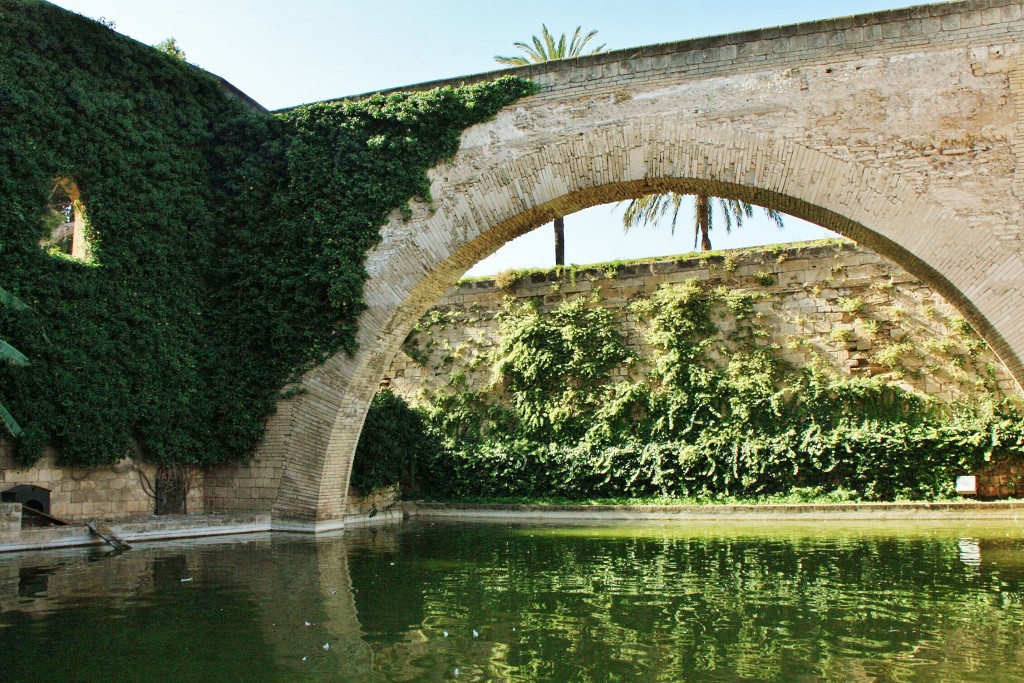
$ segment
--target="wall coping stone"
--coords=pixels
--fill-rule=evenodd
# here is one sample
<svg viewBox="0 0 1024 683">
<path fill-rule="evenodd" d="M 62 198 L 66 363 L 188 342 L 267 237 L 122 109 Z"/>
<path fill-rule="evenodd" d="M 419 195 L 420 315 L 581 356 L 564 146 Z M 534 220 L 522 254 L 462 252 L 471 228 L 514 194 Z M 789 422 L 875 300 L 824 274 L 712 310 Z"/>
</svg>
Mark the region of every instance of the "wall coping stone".
<svg viewBox="0 0 1024 683">
<path fill-rule="evenodd" d="M 597 54 L 447 78 L 327 99 L 317 102 L 299 104 L 275 110 L 280 113 L 311 104 L 356 100 L 379 94 L 423 91 L 448 86 L 454 87 L 491 80 L 508 75 L 543 81 L 541 77 L 577 68 L 589 68 L 688 53 L 704 53 L 695 63 L 688 59 L 685 70 L 699 69 L 706 64 L 722 61 L 732 64 L 750 61 L 751 57 L 785 58 L 788 53 L 807 55 L 820 52 L 829 55 L 830 61 L 844 61 L 838 51 L 859 52 L 867 48 L 920 38 L 916 45 L 930 42 L 926 36 L 931 33 L 969 36 L 978 31 L 958 25 L 954 27 L 938 25 L 928 33 L 923 27 L 912 36 L 889 37 L 882 29 L 872 33 L 862 29 L 911 22 L 941 22 L 942 18 L 991 9 L 1021 7 L 1017 0 L 962 0 L 958 2 L 941 2 L 749 30 L 642 46 L 615 49 Z M 711 58 L 712 51 L 764 42 L 776 42 L 861 30 L 861 40 L 842 41 L 837 45 L 824 40 L 791 45 L 787 42 L 750 56 L 730 56 Z M 757 60 L 764 66 L 769 66 L 769 61 Z"/>
</svg>

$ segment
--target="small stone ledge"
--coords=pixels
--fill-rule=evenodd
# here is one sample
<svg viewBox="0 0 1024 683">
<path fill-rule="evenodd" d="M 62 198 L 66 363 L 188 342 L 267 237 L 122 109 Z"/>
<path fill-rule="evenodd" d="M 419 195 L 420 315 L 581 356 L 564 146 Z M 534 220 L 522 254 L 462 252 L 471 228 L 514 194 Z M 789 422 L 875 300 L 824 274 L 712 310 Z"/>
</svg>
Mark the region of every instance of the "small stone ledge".
<svg viewBox="0 0 1024 683">
<path fill-rule="evenodd" d="M 120 537 L 130 543 L 262 532 L 271 531 L 271 518 L 269 514 L 247 515 L 180 515 L 142 518 L 131 520 L 111 521 L 106 524 Z M 0 553 L 84 546 L 104 545 L 103 541 L 92 535 L 84 525 L 71 525 L 63 527 L 24 529 L 17 533 L 0 534 Z"/>
<path fill-rule="evenodd" d="M 400 523 L 404 516 L 404 511 L 396 505 L 396 507 L 376 513 L 363 513 L 345 516 L 345 527 L 349 528 L 374 526 Z"/>
<path fill-rule="evenodd" d="M 1010 43 L 1019 31 L 1020 8 L 1013 0 L 963 0 L 959 2 L 943 2 L 797 23 L 636 47 L 622 48 L 580 57 L 460 76 L 324 100 L 330 102 L 361 99 L 377 94 L 420 91 L 447 86 L 455 87 L 515 75 L 558 89 L 570 88 L 574 85 L 588 87 L 597 79 L 622 75 L 628 78 L 639 72 L 656 77 L 677 68 L 700 72 L 730 72 L 746 67 L 767 65 L 774 68 L 824 60 L 830 63 L 870 55 L 889 55 L 926 45 L 931 49 L 987 40 L 991 35 L 1004 36 Z M 980 12 L 989 10 L 990 21 L 983 21 Z M 286 113 L 302 104 L 278 110 Z"/>
</svg>

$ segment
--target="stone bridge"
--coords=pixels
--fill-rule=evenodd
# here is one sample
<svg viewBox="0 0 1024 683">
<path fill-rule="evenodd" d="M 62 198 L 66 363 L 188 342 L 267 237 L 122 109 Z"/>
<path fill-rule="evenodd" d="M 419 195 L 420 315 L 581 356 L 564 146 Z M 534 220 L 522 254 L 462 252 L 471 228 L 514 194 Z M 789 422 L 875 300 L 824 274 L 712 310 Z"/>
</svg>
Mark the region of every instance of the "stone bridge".
<svg viewBox="0 0 1024 683">
<path fill-rule="evenodd" d="M 936 289 L 972 323 L 1020 383 L 1024 382 L 1024 245 L 1021 210 L 1024 193 L 1024 73 L 1022 3 L 1008 0 L 967 0 L 625 50 L 413 87 L 420 89 L 516 73 L 541 85 L 541 91 L 464 133 L 457 157 L 432 172 L 434 207 L 416 206 L 411 221 L 394 216 L 367 262 L 369 276 L 356 356 L 338 355 L 303 377 L 304 394 L 280 405 L 254 464 L 211 474 L 206 485 L 209 510 L 273 510 L 276 526 L 314 530 L 343 527 L 350 465 L 368 405 L 385 370 L 414 324 L 468 268 L 512 239 L 562 215 L 600 204 L 665 190 L 730 197 L 772 207 L 846 235 L 900 264 Z"/>
</svg>

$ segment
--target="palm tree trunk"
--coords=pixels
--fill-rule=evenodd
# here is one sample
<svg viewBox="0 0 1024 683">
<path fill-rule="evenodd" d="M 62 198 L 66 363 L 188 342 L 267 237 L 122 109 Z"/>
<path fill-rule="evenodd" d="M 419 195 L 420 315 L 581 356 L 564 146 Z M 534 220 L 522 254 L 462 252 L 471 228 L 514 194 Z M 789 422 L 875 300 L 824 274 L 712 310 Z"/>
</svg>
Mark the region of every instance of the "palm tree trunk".
<svg viewBox="0 0 1024 683">
<path fill-rule="evenodd" d="M 703 195 L 698 195 L 696 199 L 697 223 L 700 232 L 701 248 L 702 251 L 710 251 L 712 247 L 709 234 L 711 219 L 711 202 L 710 197 Z"/>
<path fill-rule="evenodd" d="M 565 266 L 564 224 L 564 218 L 560 217 L 554 220 L 555 263 L 556 266 Z"/>
</svg>

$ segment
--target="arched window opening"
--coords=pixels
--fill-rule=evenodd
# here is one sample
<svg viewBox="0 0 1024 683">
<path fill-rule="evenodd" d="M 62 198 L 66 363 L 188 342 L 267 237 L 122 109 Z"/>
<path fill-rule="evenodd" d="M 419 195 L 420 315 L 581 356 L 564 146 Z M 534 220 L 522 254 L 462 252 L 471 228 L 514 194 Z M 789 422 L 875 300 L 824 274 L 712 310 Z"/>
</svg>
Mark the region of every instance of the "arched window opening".
<svg viewBox="0 0 1024 683">
<path fill-rule="evenodd" d="M 50 252 L 64 255 L 76 260 L 86 262 L 91 261 L 91 251 L 86 228 L 88 221 L 86 211 L 77 186 L 71 179 L 59 178 L 54 181 L 43 220 L 46 227 L 46 233 L 40 244 Z"/>
</svg>

